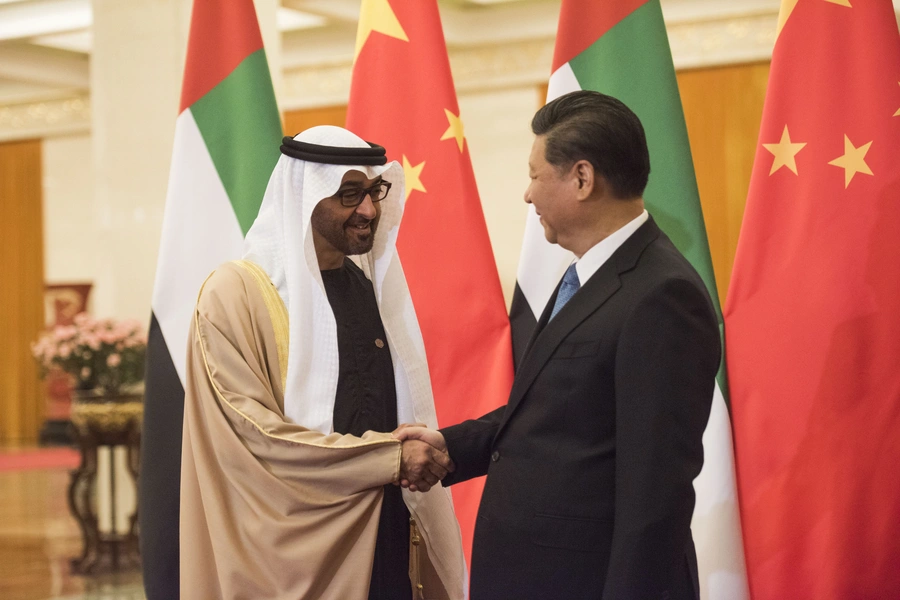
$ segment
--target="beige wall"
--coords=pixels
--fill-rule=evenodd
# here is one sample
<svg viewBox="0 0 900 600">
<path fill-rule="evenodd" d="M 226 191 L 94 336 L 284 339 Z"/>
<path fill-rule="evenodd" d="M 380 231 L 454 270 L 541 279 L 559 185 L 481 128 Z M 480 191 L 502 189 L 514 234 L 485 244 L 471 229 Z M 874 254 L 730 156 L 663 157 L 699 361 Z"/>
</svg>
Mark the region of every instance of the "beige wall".
<svg viewBox="0 0 900 600">
<path fill-rule="evenodd" d="M 70 136 L 46 139 L 43 144 L 43 190 L 44 212 L 45 282 L 50 283 L 95 282 L 98 271 L 98 262 L 102 259 L 97 242 L 97 232 L 98 226 L 93 199 L 92 143 L 90 135 L 82 134 Z"/>
<path fill-rule="evenodd" d="M 460 109 L 487 225 L 507 305 L 511 302 L 527 212 L 523 197 L 528 181 L 527 163 L 533 139 L 530 128 L 530 121 L 539 104 L 538 89 L 533 86 L 478 93 L 461 94 L 459 98 Z"/>
</svg>

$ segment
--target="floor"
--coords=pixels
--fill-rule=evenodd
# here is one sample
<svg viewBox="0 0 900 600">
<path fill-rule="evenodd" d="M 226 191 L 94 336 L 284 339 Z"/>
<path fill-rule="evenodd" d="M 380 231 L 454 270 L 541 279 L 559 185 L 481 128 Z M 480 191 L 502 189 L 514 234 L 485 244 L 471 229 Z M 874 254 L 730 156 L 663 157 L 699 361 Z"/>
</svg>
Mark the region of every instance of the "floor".
<svg viewBox="0 0 900 600">
<path fill-rule="evenodd" d="M 4 600 L 144 600 L 140 575 L 137 571 L 91 577 L 78 576 L 70 572 L 69 560 L 80 555 L 82 548 L 80 531 L 76 522 L 69 514 L 66 498 L 69 476 L 68 470 L 63 468 L 0 471 L 0 574 L 0 597 Z"/>
</svg>

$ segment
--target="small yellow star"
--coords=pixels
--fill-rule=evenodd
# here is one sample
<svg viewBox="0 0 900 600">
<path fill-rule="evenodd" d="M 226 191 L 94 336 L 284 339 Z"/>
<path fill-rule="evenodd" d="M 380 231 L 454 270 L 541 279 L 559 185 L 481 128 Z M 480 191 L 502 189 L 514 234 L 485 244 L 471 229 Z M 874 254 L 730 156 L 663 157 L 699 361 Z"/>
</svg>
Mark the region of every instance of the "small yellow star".
<svg viewBox="0 0 900 600">
<path fill-rule="evenodd" d="M 807 143 L 794 143 L 791 141 L 787 125 L 785 125 L 780 142 L 776 144 L 763 144 L 763 147 L 774 155 L 773 163 L 769 174 L 772 175 L 782 167 L 785 166 L 791 170 L 794 174 L 798 174 L 796 162 L 796 155 Z"/>
<path fill-rule="evenodd" d="M 408 199 L 413 190 L 417 190 L 425 193 L 426 189 L 420 179 L 421 173 L 425 165 L 424 161 L 417 165 L 411 165 L 406 155 L 402 155 L 402 160 L 405 182 L 405 199 Z"/>
<path fill-rule="evenodd" d="M 867 152 L 872 144 L 872 141 L 859 147 L 854 147 L 849 138 L 845 135 L 844 143 L 845 147 L 844 155 L 833 160 L 827 164 L 845 168 L 845 189 L 846 189 L 856 173 L 861 173 L 873 175 L 871 170 L 864 160 Z"/>
<path fill-rule="evenodd" d="M 839 5 L 847 7 L 852 7 L 850 3 L 850 0 L 825 0 L 825 1 Z"/>
<path fill-rule="evenodd" d="M 464 141 L 464 133 L 463 124 L 459 116 L 455 115 L 449 109 L 444 109 L 448 120 L 449 126 L 440 139 L 441 141 L 453 138 L 455 138 L 461 153 L 463 151 Z"/>
<path fill-rule="evenodd" d="M 359 54 L 362 48 L 373 31 L 408 42 L 409 39 L 387 0 L 362 0 L 356 42 L 354 61 Z"/>
</svg>

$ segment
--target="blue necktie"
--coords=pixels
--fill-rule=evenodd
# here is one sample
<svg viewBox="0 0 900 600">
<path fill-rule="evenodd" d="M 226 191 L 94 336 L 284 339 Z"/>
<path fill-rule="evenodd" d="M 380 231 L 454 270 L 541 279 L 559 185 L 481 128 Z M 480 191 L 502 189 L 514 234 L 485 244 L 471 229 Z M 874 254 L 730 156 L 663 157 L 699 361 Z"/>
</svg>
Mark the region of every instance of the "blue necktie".
<svg viewBox="0 0 900 600">
<path fill-rule="evenodd" d="M 568 267 L 564 274 L 550 319 L 552 320 L 566 303 L 571 299 L 581 286 L 578 277 L 575 262 Z"/>
</svg>

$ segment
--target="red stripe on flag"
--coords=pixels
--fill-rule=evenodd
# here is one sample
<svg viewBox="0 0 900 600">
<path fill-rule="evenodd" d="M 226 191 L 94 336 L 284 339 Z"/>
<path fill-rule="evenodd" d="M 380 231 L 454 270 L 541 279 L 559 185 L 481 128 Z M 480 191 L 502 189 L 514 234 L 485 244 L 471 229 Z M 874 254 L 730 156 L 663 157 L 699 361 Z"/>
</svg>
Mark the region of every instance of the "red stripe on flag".
<svg viewBox="0 0 900 600">
<path fill-rule="evenodd" d="M 754 600 L 874 598 L 900 598 L 900 476 L 900 368 L 900 249 L 895 228 L 900 219 L 900 117 L 893 116 L 900 106 L 900 38 L 891 0 L 871 0 L 846 6 L 832 2 L 798 2 L 775 45 L 762 125 L 725 314 L 728 345 L 727 359 L 733 415 L 741 511 L 751 592 Z"/>
<path fill-rule="evenodd" d="M 191 106 L 231 73 L 247 56 L 262 48 L 263 44 L 252 0 L 194 0 L 189 39 L 179 112 Z"/>
<path fill-rule="evenodd" d="M 444 426 L 480 416 L 505 403 L 512 383 L 512 353 L 508 318 L 466 143 L 461 152 L 456 138 L 444 136 L 451 126 L 446 111 L 460 116 L 436 0 L 391 0 L 390 4 L 409 42 L 377 32 L 371 32 L 355 63 L 346 126 L 362 137 L 386 147 L 390 159 L 402 162 L 405 156 L 411 166 L 424 165 L 419 176 L 425 191 L 410 192 L 398 238 L 399 251 L 425 343 L 439 425 Z M 468 561 L 483 479 L 453 486 L 453 496 Z"/>
<path fill-rule="evenodd" d="M 580 54 L 621 21 L 650 0 L 618 0 L 612 1 L 590 0 L 563 0 L 560 13 L 558 32 L 566 32 L 557 36 L 551 72 L 555 72 L 561 66 Z"/>
</svg>

